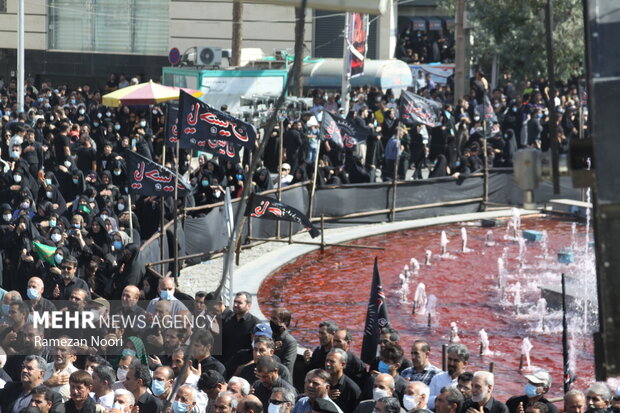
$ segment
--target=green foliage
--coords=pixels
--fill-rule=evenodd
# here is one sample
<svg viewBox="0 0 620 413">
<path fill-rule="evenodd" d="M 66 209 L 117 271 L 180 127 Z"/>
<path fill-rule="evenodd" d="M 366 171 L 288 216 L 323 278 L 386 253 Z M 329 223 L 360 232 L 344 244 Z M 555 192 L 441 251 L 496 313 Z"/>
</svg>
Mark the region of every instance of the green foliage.
<svg viewBox="0 0 620 413">
<path fill-rule="evenodd" d="M 468 0 L 466 3 L 473 41 L 471 52 L 474 64 L 487 69 L 491 67 L 491 63 L 495 54 L 499 57 L 500 71 L 511 71 L 516 79 L 534 78 L 540 75 L 546 77 L 545 18 L 544 7 L 547 0 Z M 581 73 L 581 64 L 585 58 L 583 26 L 583 10 L 581 0 L 554 0 L 553 5 L 553 45 L 555 61 L 555 74 L 557 80 L 566 80 Z M 451 15 L 456 11 L 456 0 L 441 0 L 439 8 Z"/>
</svg>

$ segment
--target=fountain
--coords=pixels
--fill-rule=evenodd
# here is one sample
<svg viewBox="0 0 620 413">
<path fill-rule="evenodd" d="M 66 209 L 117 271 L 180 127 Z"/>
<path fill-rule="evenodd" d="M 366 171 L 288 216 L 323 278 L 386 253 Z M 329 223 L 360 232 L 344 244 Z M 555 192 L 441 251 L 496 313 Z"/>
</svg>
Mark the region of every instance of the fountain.
<svg viewBox="0 0 620 413">
<path fill-rule="evenodd" d="M 514 288 L 514 305 L 516 313 L 517 314 L 519 314 L 521 305 L 521 284 L 520 282 L 516 282 Z"/>
<path fill-rule="evenodd" d="M 467 247 L 467 243 L 468 239 L 467 232 L 465 227 L 461 227 L 461 237 L 462 241 L 461 252 L 465 253 L 469 252 L 473 251 Z"/>
<path fill-rule="evenodd" d="M 547 314 L 547 301 L 545 298 L 541 298 L 537 301 L 535 313 L 538 315 L 538 325 L 536 329 L 536 331 L 540 332 L 544 332 L 545 330 L 545 318 Z"/>
<path fill-rule="evenodd" d="M 489 340 L 488 335 L 484 329 L 479 330 L 480 344 L 480 355 L 485 356 L 489 356 L 493 355 L 493 353 L 490 349 L 490 344 Z"/>
<path fill-rule="evenodd" d="M 413 258 L 411 258 L 410 263 L 410 268 L 411 268 L 414 275 L 418 273 L 420 269 L 420 265 L 417 259 Z"/>
<path fill-rule="evenodd" d="M 417 286 L 414 296 L 413 309 L 413 314 L 418 314 L 425 315 L 427 308 L 427 302 L 426 287 L 424 283 L 420 282 Z"/>
<path fill-rule="evenodd" d="M 426 306 L 426 311 L 428 314 L 430 320 L 430 316 L 434 318 L 436 316 L 437 298 L 434 294 L 429 294 Z"/>
<path fill-rule="evenodd" d="M 501 257 L 500 256 L 497 260 L 498 270 L 498 287 L 502 293 L 505 287 L 506 279 L 505 259 Z"/>
<path fill-rule="evenodd" d="M 549 244 L 548 236 L 548 232 L 545 230 L 542 231 L 542 236 L 541 245 L 543 253 L 543 260 L 547 260 L 548 258 L 548 242 Z"/>
<path fill-rule="evenodd" d="M 453 321 L 453 322 L 450 323 L 450 336 L 449 341 L 451 344 L 460 343 L 461 341 L 460 337 L 458 335 L 458 328 L 457 323 Z"/>
<path fill-rule="evenodd" d="M 439 254 L 443 257 L 447 256 L 447 245 L 449 242 L 449 241 L 445 232 L 446 231 L 441 231 L 441 237 L 440 241 L 441 247 L 441 254 Z"/>
<path fill-rule="evenodd" d="M 400 301 L 403 304 L 409 304 L 408 298 L 409 292 L 409 271 L 407 266 L 405 264 L 405 270 L 399 274 L 400 283 L 401 283 L 399 291 Z"/>
<path fill-rule="evenodd" d="M 488 247 L 492 247 L 496 244 L 494 239 L 493 232 L 492 230 L 489 230 L 486 232 L 485 241 L 486 239 L 485 244 Z"/>
<path fill-rule="evenodd" d="M 425 265 L 430 266 L 431 264 L 432 251 L 427 249 L 425 252 Z"/>
<path fill-rule="evenodd" d="M 521 368 L 527 371 L 532 371 L 532 368 L 533 369 L 531 364 L 530 353 L 533 347 L 528 337 L 525 337 L 522 342 L 521 347 L 521 351 L 522 361 L 521 365 L 523 365 L 523 357 L 525 360 L 525 364 L 526 365 Z"/>
</svg>

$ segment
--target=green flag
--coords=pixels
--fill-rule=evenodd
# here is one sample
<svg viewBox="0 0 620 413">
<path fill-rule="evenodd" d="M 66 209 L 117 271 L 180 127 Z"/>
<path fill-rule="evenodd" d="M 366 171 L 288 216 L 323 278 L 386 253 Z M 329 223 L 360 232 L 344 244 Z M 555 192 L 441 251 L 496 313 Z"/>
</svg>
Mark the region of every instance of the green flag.
<svg viewBox="0 0 620 413">
<path fill-rule="evenodd" d="M 54 254 L 57 248 L 52 246 L 47 245 L 33 240 L 33 246 L 39 258 L 47 262 L 53 266 L 57 266 L 54 259 Z"/>
</svg>

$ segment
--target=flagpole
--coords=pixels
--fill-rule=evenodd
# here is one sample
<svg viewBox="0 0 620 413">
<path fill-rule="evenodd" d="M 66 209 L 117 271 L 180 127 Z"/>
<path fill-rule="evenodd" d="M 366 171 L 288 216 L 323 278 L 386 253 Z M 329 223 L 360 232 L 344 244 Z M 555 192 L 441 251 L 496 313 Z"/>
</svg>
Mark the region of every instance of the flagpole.
<svg viewBox="0 0 620 413">
<path fill-rule="evenodd" d="M 488 161 L 487 144 L 487 139 L 486 132 L 487 128 L 486 123 L 486 112 L 483 121 L 483 164 L 484 162 L 483 171 L 483 211 L 486 211 L 488 203 L 489 189 L 488 185 L 489 175 Z"/>
<path fill-rule="evenodd" d="M 277 120 L 278 113 L 284 101 L 287 91 L 291 84 L 295 71 L 301 63 L 301 59 L 296 59 L 287 75 L 286 82 L 274 107 L 274 110 L 267 122 L 265 130 L 265 135 L 254 157 L 253 156 L 251 167 L 245 182 L 244 189 L 239 204 L 235 219 L 235 225 L 232 238 L 230 236 L 228 248 L 231 249 L 234 247 L 240 228 L 241 221 L 240 217 L 244 214 L 246 200 L 251 188 L 251 178 L 258 165 L 267 144 L 270 135 Z M 303 53 L 303 37 L 296 36 L 295 43 L 295 55 Z M 305 16 L 307 0 L 301 0 L 299 19 L 305 21 Z M 225 276 L 227 269 L 226 267 L 215 294 L 221 294 L 226 277 Z M 229 265 L 227 260 L 225 265 Z"/>
<path fill-rule="evenodd" d="M 132 205 L 131 194 L 132 193 L 128 192 L 128 207 L 129 217 L 130 235 L 129 233 L 130 240 L 133 244 L 133 220 Z"/>
<path fill-rule="evenodd" d="M 321 148 L 321 142 L 319 136 L 316 137 L 318 143 L 317 148 L 317 153 L 314 161 L 314 165 L 312 182 L 311 193 L 309 201 L 309 208 L 308 215 L 310 220 L 312 219 L 312 215 L 313 211 L 314 201 L 316 190 L 317 182 L 318 166 Z"/>
<path fill-rule="evenodd" d="M 178 187 L 179 159 L 179 139 L 177 139 L 176 144 L 176 151 L 175 174 L 174 204 L 174 268 L 174 276 L 175 286 L 178 286 L 179 259 L 178 254 Z"/>
<path fill-rule="evenodd" d="M 562 328 L 563 326 L 562 335 L 563 363 L 563 388 L 565 394 L 570 390 L 570 381 L 566 379 L 569 378 L 569 365 L 568 342 L 568 332 L 566 312 L 566 294 L 565 275 L 563 272 L 561 275 L 562 301 Z"/>
<path fill-rule="evenodd" d="M 278 201 L 281 201 L 281 195 L 282 187 L 281 182 L 282 176 L 283 154 L 284 150 L 283 137 L 283 121 L 280 121 L 279 147 L 278 175 L 277 190 L 277 197 Z M 279 219 L 276 223 L 276 238 L 279 239 L 281 226 Z M 271 137 L 267 137 L 268 140 Z M 290 174 L 293 171 L 289 171 Z"/>
<path fill-rule="evenodd" d="M 165 249 L 164 242 L 165 238 L 164 234 L 165 234 L 164 228 L 165 224 L 165 198 L 162 196 L 160 199 L 160 211 L 161 215 L 160 220 L 160 254 L 161 260 L 164 260 L 165 253 Z M 162 152 L 162 166 L 166 167 L 165 166 L 166 156 L 166 147 L 168 124 L 168 109 L 169 105 L 166 105 L 166 113 L 165 120 L 163 141 Z M 165 264 L 162 263 L 160 270 L 162 275 L 165 275 Z"/>
<path fill-rule="evenodd" d="M 349 110 L 349 93 L 350 71 L 349 63 L 350 57 L 350 53 L 348 41 L 349 30 L 351 13 L 347 12 L 345 14 L 345 21 L 343 41 L 343 75 L 341 89 L 342 108 L 344 111 L 344 115 L 346 116 Z"/>
</svg>

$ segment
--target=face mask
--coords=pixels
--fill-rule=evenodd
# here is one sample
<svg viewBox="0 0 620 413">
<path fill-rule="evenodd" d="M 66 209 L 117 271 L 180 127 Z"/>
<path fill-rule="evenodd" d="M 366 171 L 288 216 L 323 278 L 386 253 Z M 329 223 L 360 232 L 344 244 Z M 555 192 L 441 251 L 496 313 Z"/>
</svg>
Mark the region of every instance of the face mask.
<svg viewBox="0 0 620 413">
<path fill-rule="evenodd" d="M 119 131 L 121 127 L 119 126 L 121 125 L 116 124 L 115 126 L 114 124 L 114 129 L 117 131 Z"/>
<path fill-rule="evenodd" d="M 65 161 L 64 162 L 64 166 L 67 168 L 71 167 L 71 161 L 67 160 Z"/>
<path fill-rule="evenodd" d="M 266 413 L 279 413 L 280 409 L 280 406 L 277 405 L 272 403 L 269 403 L 268 408 L 268 412 Z"/>
<path fill-rule="evenodd" d="M 14 180 L 16 183 L 20 183 L 22 180 L 22 176 L 20 175 L 14 175 Z"/>
<path fill-rule="evenodd" d="M 122 249 L 122 242 L 120 241 L 113 241 L 113 246 L 116 251 L 117 249 L 117 251 Z"/>
<path fill-rule="evenodd" d="M 50 199 L 53 197 L 53 192 L 49 191 L 46 192 L 46 197 Z"/>
<path fill-rule="evenodd" d="M 118 208 L 119 211 L 124 211 L 125 207 L 125 205 L 123 204 L 118 204 L 117 208 Z"/>
<path fill-rule="evenodd" d="M 136 357 L 137 355 L 136 351 L 131 349 L 123 349 L 122 352 L 122 356 L 129 356 Z"/>
<path fill-rule="evenodd" d="M 43 102 L 45 100 L 43 99 L 45 98 L 42 97 L 38 98 L 39 103 L 40 102 Z"/>
<path fill-rule="evenodd" d="M 57 264 L 59 265 L 63 260 L 64 259 L 63 255 L 59 254 L 55 254 L 54 259 L 56 263 Z M 59 235 L 61 234 L 56 234 Z"/>
<path fill-rule="evenodd" d="M 30 203 L 28 202 L 22 202 L 21 205 L 22 209 L 28 209 L 30 207 Z"/>
<path fill-rule="evenodd" d="M 281 330 L 281 327 L 273 322 L 274 321 L 270 321 L 269 323 L 272 330 L 273 335 L 277 335 L 280 334 Z"/>
<path fill-rule="evenodd" d="M 4 213 L 3 218 L 6 222 L 10 222 L 12 217 L 12 215 L 10 214 L 5 214 Z"/>
<path fill-rule="evenodd" d="M 85 110 L 84 109 L 80 109 L 79 112 L 80 115 L 84 115 L 85 114 Z"/>
<path fill-rule="evenodd" d="M 79 183 L 79 179 L 75 178 L 74 179 L 73 177 L 72 182 L 77 185 Z"/>
<path fill-rule="evenodd" d="M 158 396 L 162 395 L 165 391 L 165 382 L 160 380 L 153 380 L 151 388 L 153 395 Z"/>
<path fill-rule="evenodd" d="M 108 218 L 108 215 L 106 214 L 100 214 L 101 219 L 104 221 Z"/>
<path fill-rule="evenodd" d="M 515 108 L 514 106 L 512 109 L 512 112 L 516 112 L 517 110 L 516 106 Z"/>
<path fill-rule="evenodd" d="M 382 361 L 379 361 L 378 368 L 379 372 L 389 374 L 389 370 L 391 366 L 386 363 Z"/>
<path fill-rule="evenodd" d="M 175 296 L 174 295 L 173 291 L 167 290 L 162 290 L 161 292 L 160 290 L 160 295 L 161 299 L 166 300 L 173 300 L 171 299 Z"/>
<path fill-rule="evenodd" d="M 61 239 L 62 238 L 61 234 L 57 233 L 53 233 L 50 237 L 51 239 L 54 243 L 58 243 Z M 60 263 L 62 260 L 62 255 L 56 254 L 60 257 L 60 261 L 57 261 L 57 263 Z"/>
<path fill-rule="evenodd" d="M 126 375 L 127 377 L 128 370 L 122 369 L 123 368 L 118 368 L 117 371 L 117 376 L 118 380 L 124 382 L 126 379 Z"/>
<path fill-rule="evenodd" d="M 46 177 L 45 181 L 46 185 L 52 185 L 52 181 L 51 179 L 47 179 Z"/>
<path fill-rule="evenodd" d="M 71 101 L 70 99 L 71 105 L 75 105 L 76 103 L 76 99 L 71 99 Z"/>
<path fill-rule="evenodd" d="M 102 118 L 102 114 L 101 113 L 97 113 L 97 118 L 101 119 Z"/>
<path fill-rule="evenodd" d="M 237 174 L 236 177 L 238 181 L 242 181 L 243 179 L 243 175 L 241 174 Z"/>
<path fill-rule="evenodd" d="M 141 121 L 140 124 L 141 127 L 145 127 L 146 125 L 146 121 Z"/>
<path fill-rule="evenodd" d="M 474 120 L 475 122 L 479 122 L 480 121 L 480 117 L 476 116 L 475 115 Z"/>
<path fill-rule="evenodd" d="M 109 117 L 107 118 L 111 117 L 111 112 L 107 111 L 109 112 L 106 112 L 106 117 Z"/>
<path fill-rule="evenodd" d="M 93 122 L 93 124 L 96 129 L 97 126 L 98 128 L 100 124 L 98 123 L 100 122 Z"/>
<path fill-rule="evenodd" d="M 203 187 L 208 187 L 209 185 L 209 180 L 202 180 L 201 183 Z"/>
<path fill-rule="evenodd" d="M 384 397 L 388 397 L 388 393 L 386 390 L 377 388 L 374 388 L 373 391 L 373 400 L 377 401 L 378 400 Z"/>
<path fill-rule="evenodd" d="M 216 197 L 218 197 L 219 198 L 221 194 L 221 191 L 219 190 L 218 190 L 214 191 L 215 198 Z"/>
<path fill-rule="evenodd" d="M 8 315 L 9 314 L 10 306 L 11 305 L 6 304 L 2 304 L 2 311 L 4 315 Z"/>
<path fill-rule="evenodd" d="M 418 407 L 418 403 L 417 396 L 413 395 L 404 395 L 403 398 L 403 402 L 404 408 L 408 411 L 413 410 Z"/>
<path fill-rule="evenodd" d="M 29 299 L 34 300 L 38 299 L 40 296 L 39 292 L 37 289 L 33 288 L 28 288 L 27 291 L 27 295 Z"/>
<path fill-rule="evenodd" d="M 122 171 L 120 170 L 114 170 L 113 173 L 115 176 L 120 176 L 120 175 Z"/>
<path fill-rule="evenodd" d="M 73 224 L 73 228 L 78 229 L 79 229 L 83 226 L 79 223 L 75 223 L 77 224 Z"/>
<path fill-rule="evenodd" d="M 533 397 L 531 398 L 538 396 L 537 389 L 538 389 L 537 386 L 534 385 L 530 383 L 527 383 L 525 387 L 525 392 L 528 397 Z"/>
<path fill-rule="evenodd" d="M 172 408 L 173 412 L 176 413 L 186 413 L 188 409 L 188 407 L 186 403 L 178 402 L 180 401 L 176 400 L 173 403 Z"/>
<path fill-rule="evenodd" d="M 5 111 L 5 114 L 8 116 L 12 115 L 11 114 L 11 112 L 12 111 L 9 110 Z"/>
<path fill-rule="evenodd" d="M 543 116 L 543 114 L 539 113 L 535 116 L 539 119 L 541 119 Z"/>
<path fill-rule="evenodd" d="M 51 227 L 55 227 L 57 222 L 56 221 L 55 219 L 50 219 L 49 222 L 49 226 Z"/>
</svg>

